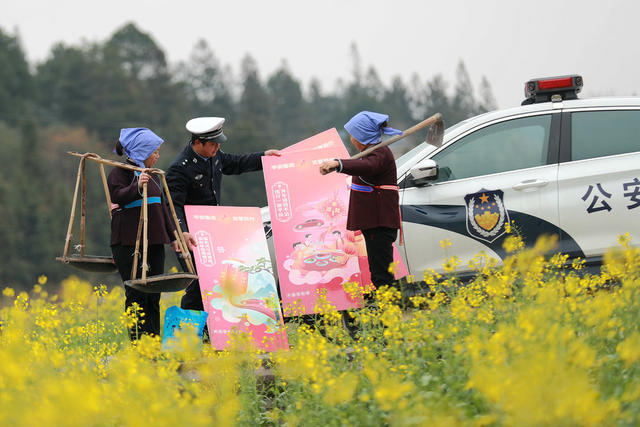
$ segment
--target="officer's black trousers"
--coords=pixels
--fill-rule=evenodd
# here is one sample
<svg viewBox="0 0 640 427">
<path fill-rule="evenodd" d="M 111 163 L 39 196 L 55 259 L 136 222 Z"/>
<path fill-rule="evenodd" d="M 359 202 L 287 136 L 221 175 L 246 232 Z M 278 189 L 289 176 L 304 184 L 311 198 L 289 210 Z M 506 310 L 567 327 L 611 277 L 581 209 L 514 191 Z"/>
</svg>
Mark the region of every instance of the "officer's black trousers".
<svg viewBox="0 0 640 427">
<path fill-rule="evenodd" d="M 125 286 L 125 293 L 126 297 L 125 306 L 125 311 L 135 303 L 141 307 L 144 317 L 139 317 L 141 321 L 131 327 L 129 331 L 129 336 L 132 341 L 138 339 L 141 334 L 156 335 L 160 335 L 160 301 L 161 293 L 147 293 L 139 291 L 128 286 Z M 130 280 L 133 263 L 134 246 L 113 245 L 111 248 L 115 263 L 123 281 Z M 147 263 L 150 267 L 146 277 L 164 274 L 164 262 L 165 258 L 164 245 L 148 245 Z M 140 255 L 137 273 L 137 278 L 141 278 L 142 268 L 141 269 L 142 255 Z"/>
<path fill-rule="evenodd" d="M 366 245 L 368 260 L 372 283 L 377 288 L 383 285 L 392 285 L 394 280 L 393 274 L 389 272 L 389 267 L 393 260 L 393 243 L 397 237 L 398 229 L 383 227 L 378 227 L 369 229 L 362 230 Z"/>
<path fill-rule="evenodd" d="M 181 309 L 197 310 L 204 311 L 204 310 L 199 282 L 198 280 L 194 280 L 186 289 L 184 294 L 181 300 Z M 188 269 L 184 260 L 182 257 L 180 252 L 177 252 L 176 255 L 179 262 L 183 271 L 188 272 Z M 190 252 L 192 261 L 194 259 L 192 251 Z"/>
</svg>

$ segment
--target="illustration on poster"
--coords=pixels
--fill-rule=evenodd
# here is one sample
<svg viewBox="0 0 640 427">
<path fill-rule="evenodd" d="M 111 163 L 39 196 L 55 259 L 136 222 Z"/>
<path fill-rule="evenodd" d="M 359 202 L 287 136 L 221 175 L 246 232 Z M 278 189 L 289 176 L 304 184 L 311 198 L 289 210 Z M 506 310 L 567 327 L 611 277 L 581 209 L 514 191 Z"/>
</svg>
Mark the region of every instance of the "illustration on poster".
<svg viewBox="0 0 640 427">
<path fill-rule="evenodd" d="M 205 292 L 211 307 L 221 312 L 224 320 L 232 323 L 247 322 L 252 325 L 259 325 L 266 324 L 268 333 L 274 333 L 279 330 L 280 322 L 279 311 L 277 303 L 277 296 L 273 291 L 275 287 L 275 280 L 271 271 L 271 265 L 269 260 L 263 258 L 257 260 L 254 264 L 248 265 L 240 260 L 226 260 L 222 262 L 222 273 L 218 280 L 214 280 L 211 290 Z"/>
<path fill-rule="evenodd" d="M 358 253 L 354 232 L 347 232 L 342 236 L 345 229 L 347 206 L 345 202 L 337 191 L 327 198 L 313 201 L 300 206 L 295 210 L 308 218 L 292 226 L 292 231 L 303 235 L 292 244 L 291 250 L 283 263 L 283 267 L 289 272 L 289 278 L 292 283 L 300 285 L 331 281 L 334 277 L 342 277 L 345 272 L 358 272 Z"/>
</svg>

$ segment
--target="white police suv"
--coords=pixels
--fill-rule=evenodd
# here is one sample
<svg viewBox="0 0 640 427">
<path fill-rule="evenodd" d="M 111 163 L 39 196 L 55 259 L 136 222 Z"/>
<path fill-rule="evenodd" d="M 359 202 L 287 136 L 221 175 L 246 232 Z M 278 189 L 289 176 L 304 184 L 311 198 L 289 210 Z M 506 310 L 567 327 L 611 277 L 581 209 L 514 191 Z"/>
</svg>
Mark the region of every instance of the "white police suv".
<svg viewBox="0 0 640 427">
<path fill-rule="evenodd" d="M 632 238 L 640 239 L 640 98 L 611 98 L 577 99 L 583 84 L 582 76 L 572 75 L 531 80 L 525 84 L 525 100 L 520 107 L 486 113 L 466 120 L 447 129 L 439 148 L 424 142 L 397 159 L 404 244 L 398 247 L 406 262 L 410 273 L 419 279 L 428 268 L 442 273 L 444 253 L 440 242 L 448 239 L 452 243 L 447 252 L 460 258 L 459 275 L 464 276 L 467 262 L 481 251 L 495 258 L 503 258 L 507 224 L 513 224 L 527 245 L 533 245 L 540 236 L 556 234 L 559 238 L 558 251 L 585 259 L 587 267 L 598 267 L 608 249 L 617 245 L 617 236 L 629 232 Z M 268 207 L 263 209 L 266 235 L 271 241 Z M 270 241 L 271 256 L 275 260 L 273 246 Z"/>
<path fill-rule="evenodd" d="M 532 245 L 540 235 L 555 234 L 559 236 L 559 251 L 586 259 L 588 266 L 599 266 L 606 251 L 617 244 L 617 236 L 629 232 L 632 238 L 640 239 L 640 98 L 619 98 L 577 99 L 583 83 L 582 76 L 573 75 L 531 80 L 525 84 L 525 100 L 520 107 L 491 112 L 468 119 L 448 129 L 439 148 L 423 143 L 401 157 L 397 161 L 405 245 L 400 247 L 411 273 L 419 279 L 427 268 L 442 271 L 443 251 L 439 242 L 448 238 L 452 245 L 446 251 L 461 258 L 461 270 L 480 250 L 496 258 L 503 258 L 507 224 L 514 224 L 527 245 Z"/>
</svg>

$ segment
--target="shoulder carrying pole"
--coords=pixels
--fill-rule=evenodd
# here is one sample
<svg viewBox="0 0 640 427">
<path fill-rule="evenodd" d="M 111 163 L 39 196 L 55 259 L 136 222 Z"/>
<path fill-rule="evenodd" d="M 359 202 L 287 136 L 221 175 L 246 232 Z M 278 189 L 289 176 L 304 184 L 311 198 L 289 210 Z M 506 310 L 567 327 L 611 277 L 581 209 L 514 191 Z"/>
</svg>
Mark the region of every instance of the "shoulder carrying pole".
<svg viewBox="0 0 640 427">
<path fill-rule="evenodd" d="M 140 211 L 138 227 L 137 230 L 136 243 L 134 251 L 131 278 L 132 281 L 136 279 L 137 275 L 137 270 L 140 253 L 139 251 L 140 247 L 140 241 L 142 232 L 143 224 L 143 213 L 142 208 Z"/>
<path fill-rule="evenodd" d="M 102 180 L 106 198 L 108 212 L 110 217 L 112 216 L 111 211 L 111 203 L 110 194 L 108 188 L 107 180 L 103 164 L 99 163 L 100 172 Z"/>
<path fill-rule="evenodd" d="M 181 247 L 181 251 L 186 264 L 188 269 L 191 274 L 195 274 L 195 272 L 187 245 L 183 235 L 179 221 L 177 217 L 168 186 L 166 181 L 165 174 L 160 175 L 163 185 L 163 187 L 167 196 L 169 203 L 169 205 L 176 228 L 177 232 L 177 239 Z"/>
<path fill-rule="evenodd" d="M 148 201 L 147 182 L 143 182 L 143 201 L 142 205 L 143 219 L 143 248 L 142 271 L 142 280 L 144 284 L 146 281 L 148 269 L 147 261 L 148 257 Z"/>
<path fill-rule="evenodd" d="M 120 162 L 105 159 L 94 153 L 88 153 L 82 154 L 72 151 L 66 152 L 72 156 L 81 157 L 81 167 L 78 172 L 78 175 L 74 197 L 74 205 L 72 206 L 71 217 L 65 245 L 65 251 L 63 256 L 66 257 L 70 242 L 72 226 L 75 210 L 75 202 L 77 198 L 80 181 L 83 171 L 82 166 L 87 158 L 100 164 L 107 201 L 110 213 L 111 203 L 102 165 L 108 165 L 134 171 L 141 172 L 146 171 L 147 173 L 156 174 L 161 178 L 172 216 L 176 226 L 176 236 L 184 259 L 188 269 L 191 274 L 195 274 L 195 269 L 177 217 L 170 193 L 163 170 L 155 168 L 143 168 Z M 141 210 L 136 247 L 134 254 L 134 264 L 132 268 L 132 280 L 135 280 L 137 272 L 137 262 L 139 254 L 139 249 L 140 235 L 143 229 L 145 234 L 143 244 L 143 280 L 146 276 L 146 250 L 147 240 L 146 236 L 147 230 L 147 202 L 146 192 L 143 198 L 143 207 Z"/>
<path fill-rule="evenodd" d="M 81 162 L 82 178 L 82 184 L 81 207 L 81 232 L 80 255 L 84 257 L 85 247 L 85 240 L 86 218 L 86 162 Z"/>
<path fill-rule="evenodd" d="M 80 159 L 80 164 L 78 170 L 75 188 L 74 192 L 70 217 L 68 228 L 63 251 L 63 258 L 67 258 L 69 250 L 72 234 L 73 224 L 75 216 L 75 212 L 80 184 L 84 162 L 86 161 L 84 157 Z"/>
</svg>

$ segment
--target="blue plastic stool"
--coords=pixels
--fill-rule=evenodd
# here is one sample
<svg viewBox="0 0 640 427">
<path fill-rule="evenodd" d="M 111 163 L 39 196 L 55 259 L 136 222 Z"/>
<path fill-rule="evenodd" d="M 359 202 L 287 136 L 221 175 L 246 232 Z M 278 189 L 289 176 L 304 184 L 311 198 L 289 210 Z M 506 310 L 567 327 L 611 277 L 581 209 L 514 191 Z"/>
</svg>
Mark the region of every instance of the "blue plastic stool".
<svg viewBox="0 0 640 427">
<path fill-rule="evenodd" d="M 175 339 L 175 332 L 186 325 L 192 325 L 196 330 L 199 337 L 202 338 L 205 325 L 208 314 L 206 311 L 190 310 L 186 310 L 176 306 L 172 306 L 166 309 L 163 333 L 162 347 L 166 349 L 170 346 L 170 342 Z"/>
</svg>

